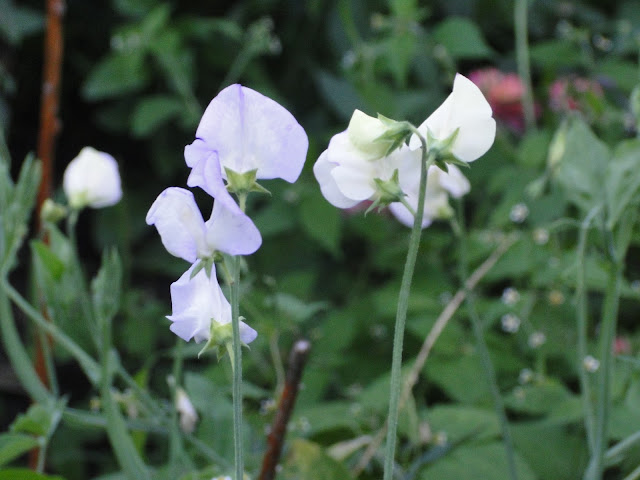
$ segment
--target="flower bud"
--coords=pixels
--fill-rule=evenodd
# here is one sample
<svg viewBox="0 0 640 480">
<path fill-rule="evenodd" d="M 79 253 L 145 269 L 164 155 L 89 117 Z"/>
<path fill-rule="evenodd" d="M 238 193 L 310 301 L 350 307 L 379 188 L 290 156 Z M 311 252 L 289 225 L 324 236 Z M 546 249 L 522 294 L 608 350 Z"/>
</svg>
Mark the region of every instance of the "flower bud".
<svg viewBox="0 0 640 480">
<path fill-rule="evenodd" d="M 94 208 L 100 208 L 115 205 L 122 197 L 121 183 L 116 160 L 109 154 L 98 151 L 91 147 L 84 147 L 79 154 L 69 164 L 64 172 L 63 183 L 63 188 L 71 208 L 79 210 L 87 206 Z"/>
</svg>

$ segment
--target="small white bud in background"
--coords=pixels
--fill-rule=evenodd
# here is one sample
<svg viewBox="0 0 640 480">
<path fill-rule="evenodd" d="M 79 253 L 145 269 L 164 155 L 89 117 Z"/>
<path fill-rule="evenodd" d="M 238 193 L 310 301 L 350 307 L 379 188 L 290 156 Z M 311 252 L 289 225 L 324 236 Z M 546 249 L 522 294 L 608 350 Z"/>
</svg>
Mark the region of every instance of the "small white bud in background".
<svg viewBox="0 0 640 480">
<path fill-rule="evenodd" d="M 195 429 L 196 424 L 198 420 L 198 415 L 186 392 L 181 388 L 177 388 L 175 401 L 177 410 L 179 414 L 179 422 L 181 430 L 186 433 L 192 433 Z"/>
<path fill-rule="evenodd" d="M 583 367 L 587 372 L 592 373 L 596 372 L 599 368 L 600 364 L 599 360 L 590 355 L 587 355 L 583 360 Z"/>
<path fill-rule="evenodd" d="M 120 177 L 116 160 L 109 154 L 98 151 L 91 147 L 84 147 L 79 154 L 68 164 L 63 177 L 63 189 L 68 200 L 70 207 L 78 210 L 88 206 L 94 208 L 101 208 L 114 205 L 121 199 L 122 194 Z"/>
</svg>

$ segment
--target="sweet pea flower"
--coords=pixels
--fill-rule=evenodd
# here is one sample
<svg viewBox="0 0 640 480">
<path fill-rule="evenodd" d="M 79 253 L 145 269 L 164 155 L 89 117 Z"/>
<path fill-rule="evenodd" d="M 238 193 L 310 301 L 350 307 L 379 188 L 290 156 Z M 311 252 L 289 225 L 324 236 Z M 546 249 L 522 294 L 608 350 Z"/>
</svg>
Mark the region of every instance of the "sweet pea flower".
<svg viewBox="0 0 640 480">
<path fill-rule="evenodd" d="M 376 141 L 387 130 L 381 121 L 356 110 L 353 114 L 347 130 L 334 136 L 331 140 L 327 149 L 320 156 L 313 168 L 314 174 L 326 199 L 333 205 L 339 208 L 350 208 L 363 201 L 375 199 L 380 189 L 375 179 L 386 181 L 391 179 L 395 171 L 406 171 L 413 164 L 417 164 L 419 173 L 420 152 L 415 152 L 403 146 L 387 155 L 388 143 Z"/>
<path fill-rule="evenodd" d="M 444 102 L 418 127 L 418 131 L 422 134 L 427 141 L 428 149 L 445 147 L 443 154 L 450 153 L 460 161 L 469 163 L 484 155 L 494 142 L 496 130 L 496 123 L 492 116 L 492 111 L 491 107 L 478 87 L 471 81 L 460 74 L 456 74 L 452 92 Z M 420 148 L 421 144 L 417 136 L 412 136 L 409 146 L 414 149 Z M 455 133 L 452 145 L 445 146 Z"/>
<path fill-rule="evenodd" d="M 218 164 L 223 178 L 228 181 L 228 170 L 243 175 L 255 170 L 255 178 L 262 179 L 281 178 L 291 183 L 297 180 L 303 167 L 308 147 L 308 139 L 304 130 L 286 109 L 273 100 L 249 88 L 236 84 L 224 89 L 211 101 L 202 118 L 196 132 L 196 140 L 185 148 L 185 159 L 188 166 L 194 169 L 188 179 L 188 185 L 201 187 L 214 197 L 221 191 L 219 184 L 210 185 L 205 173 L 214 164 Z"/>
<path fill-rule="evenodd" d="M 170 330 L 181 338 L 186 341 L 194 339 L 196 343 L 207 342 L 203 350 L 213 348 L 222 348 L 232 341 L 231 308 L 220 287 L 214 269 L 209 277 L 204 270 L 200 270 L 191 278 L 192 272 L 197 265 L 194 265 L 175 282 L 171 284 L 172 315 L 166 317 L 172 322 Z M 244 344 L 250 344 L 257 336 L 257 332 L 242 321 L 240 324 L 240 341 Z"/>
<path fill-rule="evenodd" d="M 210 219 L 205 222 L 191 192 L 177 187 L 169 187 L 162 192 L 153 203 L 146 217 L 147 224 L 155 225 L 168 252 L 193 264 L 198 259 L 206 259 L 211 257 L 218 251 L 233 255 L 247 255 L 256 251 L 261 244 L 261 235 L 251 220 L 243 213 L 228 193 L 218 195 L 215 201 Z"/>
<path fill-rule="evenodd" d="M 448 173 L 435 166 L 431 166 L 428 171 L 427 183 L 425 195 L 424 212 L 422 224 L 422 228 L 426 228 L 436 219 L 450 218 L 453 212 L 448 200 L 450 195 L 458 199 L 470 191 L 470 183 L 457 167 L 453 165 L 448 165 Z M 406 194 L 405 200 L 413 210 L 417 211 L 420 172 L 418 167 L 413 175 L 405 175 L 405 178 L 412 179 L 411 183 L 405 182 L 403 189 Z M 409 227 L 413 226 L 414 216 L 403 203 L 396 202 L 389 204 L 389 209 L 396 218 L 403 224 Z"/>
<path fill-rule="evenodd" d="M 117 162 L 111 155 L 97 150 L 91 147 L 84 147 L 77 156 L 68 164 L 63 177 L 63 189 L 71 208 L 79 210 L 87 206 L 94 208 L 101 208 L 114 205 L 122 198 L 121 184 Z"/>
</svg>

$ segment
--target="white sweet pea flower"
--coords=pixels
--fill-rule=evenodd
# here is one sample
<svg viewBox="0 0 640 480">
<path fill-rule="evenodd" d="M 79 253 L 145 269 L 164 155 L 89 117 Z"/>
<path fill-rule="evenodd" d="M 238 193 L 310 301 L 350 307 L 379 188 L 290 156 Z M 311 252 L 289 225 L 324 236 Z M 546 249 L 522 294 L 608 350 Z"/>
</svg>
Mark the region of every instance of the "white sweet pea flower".
<svg viewBox="0 0 640 480">
<path fill-rule="evenodd" d="M 400 175 L 400 184 L 402 184 L 402 172 L 410 169 L 412 164 L 420 165 L 420 152 L 415 152 L 403 146 L 385 157 L 389 144 L 375 140 L 385 133 L 386 128 L 380 120 L 369 116 L 356 109 L 347 130 L 334 136 L 330 141 L 328 149 L 323 152 L 314 166 L 314 173 L 324 196 L 330 203 L 339 208 L 349 208 L 365 200 L 375 199 L 379 191 L 375 180 L 389 181 L 397 169 Z"/>
<path fill-rule="evenodd" d="M 433 147 L 439 148 L 458 131 L 452 144 L 448 148 L 448 152 L 452 154 L 459 160 L 466 162 L 472 162 L 487 152 L 493 143 L 496 131 L 496 123 L 492 116 L 492 109 L 479 88 L 471 81 L 460 74 L 456 74 L 452 92 L 439 108 L 423 123 L 418 127 L 418 131 L 426 138 L 429 150 Z M 418 137 L 412 136 L 409 147 L 416 149 L 421 145 Z"/>
<path fill-rule="evenodd" d="M 230 196 L 224 192 L 216 198 L 210 219 L 205 222 L 191 192 L 177 187 L 170 187 L 163 191 L 151 206 L 146 218 L 147 224 L 156 226 L 166 250 L 173 255 L 193 263 L 198 259 L 208 259 L 217 251 L 233 255 L 247 255 L 256 251 L 261 244 L 261 235 L 249 217 L 244 214 Z"/>
<path fill-rule="evenodd" d="M 98 151 L 91 147 L 84 147 L 77 156 L 68 164 L 63 177 L 63 189 L 71 208 L 79 210 L 87 206 L 94 208 L 102 208 L 116 204 L 122 197 L 121 183 L 117 163 L 115 159 L 107 153 Z"/>
<path fill-rule="evenodd" d="M 194 339 L 197 344 L 205 340 L 207 344 L 203 350 L 211 348 L 221 348 L 232 341 L 231 308 L 218 283 L 214 269 L 209 277 L 202 268 L 192 279 L 191 277 L 195 264 L 175 282 L 170 287 L 172 306 L 172 315 L 166 317 L 172 322 L 170 330 L 184 340 L 188 341 Z M 242 321 L 240 324 L 240 341 L 244 344 L 250 344 L 257 336 L 257 332 Z"/>
<path fill-rule="evenodd" d="M 470 191 L 470 183 L 457 167 L 453 165 L 448 165 L 448 173 L 435 166 L 431 166 L 428 171 L 422 228 L 429 226 L 433 220 L 438 219 L 450 218 L 453 212 L 449 202 L 449 195 L 458 199 Z M 399 177 L 407 179 L 403 186 L 403 190 L 406 194 L 405 200 L 413 210 L 417 212 L 420 173 L 418 165 L 412 175 L 408 172 Z M 396 202 L 389 205 L 389 209 L 400 222 L 409 227 L 413 226 L 414 214 L 409 211 L 403 203 Z"/>
</svg>

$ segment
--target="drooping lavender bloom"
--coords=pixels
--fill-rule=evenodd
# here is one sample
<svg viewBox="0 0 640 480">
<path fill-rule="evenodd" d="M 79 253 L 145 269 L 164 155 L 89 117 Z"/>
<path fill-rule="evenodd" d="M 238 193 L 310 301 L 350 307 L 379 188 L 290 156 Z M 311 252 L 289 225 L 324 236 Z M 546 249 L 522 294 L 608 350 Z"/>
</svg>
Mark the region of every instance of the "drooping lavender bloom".
<svg viewBox="0 0 640 480">
<path fill-rule="evenodd" d="M 166 317 L 172 322 L 170 330 L 184 340 L 189 341 L 193 338 L 197 344 L 205 340 L 212 347 L 220 347 L 232 340 L 231 321 L 231 307 L 224 295 L 217 281 L 215 270 L 208 277 L 204 270 L 200 270 L 192 279 L 191 276 L 195 265 L 188 270 L 175 282 L 170 286 L 172 305 L 172 315 Z M 243 322 L 240 322 L 240 341 L 245 344 L 251 343 L 257 336 L 257 332 Z"/>
<path fill-rule="evenodd" d="M 151 206 L 146 218 L 147 224 L 156 226 L 164 246 L 173 255 L 193 263 L 198 259 L 210 258 L 217 250 L 232 255 L 247 255 L 256 251 L 261 244 L 261 235 L 251 220 L 243 213 L 228 193 L 218 195 L 215 201 L 210 219 L 205 222 L 191 192 L 177 187 L 170 187 L 163 191 Z"/>
<path fill-rule="evenodd" d="M 304 130 L 286 109 L 273 100 L 249 88 L 236 84 L 224 89 L 211 101 L 202 118 L 196 132 L 196 140 L 185 148 L 185 158 L 187 165 L 193 169 L 188 181 L 188 185 L 201 187 L 214 197 L 219 191 L 219 184 L 211 185 L 207 179 L 210 175 L 206 173 L 214 164 L 219 163 L 219 168 L 222 178 L 227 179 L 227 169 L 239 174 L 257 170 L 256 179 L 265 179 L 281 178 L 289 182 L 294 182 L 300 174 L 304 164 L 308 147 L 308 140 Z"/>
</svg>

